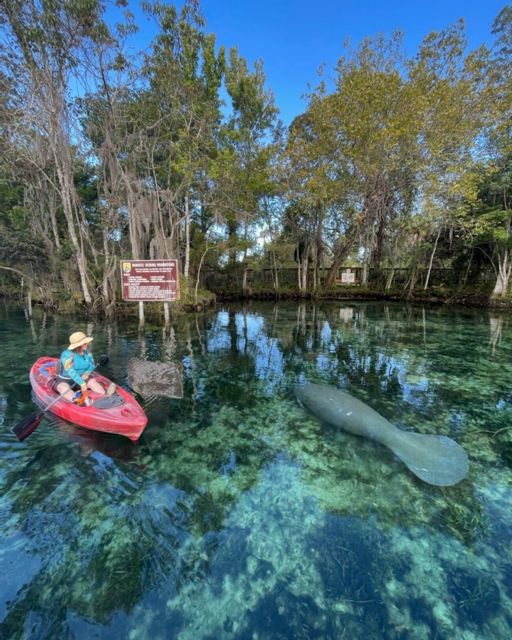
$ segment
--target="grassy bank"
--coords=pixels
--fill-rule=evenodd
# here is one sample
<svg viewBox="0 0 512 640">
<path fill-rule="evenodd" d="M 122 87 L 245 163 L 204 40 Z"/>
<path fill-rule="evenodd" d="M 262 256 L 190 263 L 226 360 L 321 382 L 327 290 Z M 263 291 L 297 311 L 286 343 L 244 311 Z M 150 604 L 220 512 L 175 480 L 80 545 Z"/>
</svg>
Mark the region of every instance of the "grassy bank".
<svg viewBox="0 0 512 640">
<path fill-rule="evenodd" d="M 44 308 L 63 315 L 73 315 L 96 316 L 101 317 L 106 315 L 99 303 L 88 309 L 81 295 L 77 292 L 67 296 L 57 295 L 50 300 L 37 295 L 37 290 L 33 290 L 32 305 Z M 170 303 L 170 310 L 171 314 L 200 311 L 215 304 L 216 295 L 210 291 L 198 290 L 197 297 L 194 290 L 190 291 L 185 287 L 180 290 L 180 299 Z M 110 316 L 121 317 L 138 317 L 139 311 L 139 305 L 135 302 L 126 302 L 122 300 L 118 300 L 110 311 Z M 149 320 L 156 320 L 163 317 L 163 304 L 159 302 L 145 302 L 144 307 L 144 315 Z M 22 307 L 26 307 L 26 297 L 20 294 L 20 290 L 5 288 L 0 291 L 0 297 L 10 301 Z"/>
</svg>

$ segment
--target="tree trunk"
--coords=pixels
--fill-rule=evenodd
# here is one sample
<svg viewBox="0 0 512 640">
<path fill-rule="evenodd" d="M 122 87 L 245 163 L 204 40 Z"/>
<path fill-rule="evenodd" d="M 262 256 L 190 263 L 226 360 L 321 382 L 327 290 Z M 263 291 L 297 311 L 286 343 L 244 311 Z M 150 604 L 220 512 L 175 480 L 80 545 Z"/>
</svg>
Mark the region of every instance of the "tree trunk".
<svg viewBox="0 0 512 640">
<path fill-rule="evenodd" d="M 87 281 L 86 260 L 82 245 L 81 238 L 77 235 L 75 225 L 74 214 L 75 214 L 71 198 L 71 194 L 75 189 L 68 171 L 61 167 L 57 167 L 58 178 L 61 189 L 61 195 L 64 214 L 67 222 L 69 237 L 74 248 L 81 285 L 85 303 L 89 305 L 93 302 L 90 295 Z M 54 159 L 58 162 L 57 158 Z"/>
<path fill-rule="evenodd" d="M 189 199 L 187 194 L 185 197 L 185 257 L 184 261 L 183 274 L 186 279 L 189 275 L 190 255 L 190 224 L 189 203 Z"/>
<path fill-rule="evenodd" d="M 363 263 L 361 274 L 361 284 L 362 286 L 366 286 L 368 282 L 368 263 L 366 259 L 366 257 Z"/>
<path fill-rule="evenodd" d="M 333 260 L 326 278 L 324 285 L 327 288 L 332 287 L 334 284 L 340 268 L 343 262 L 348 255 L 354 243 L 353 233 L 349 232 L 345 238 L 345 242 L 339 242 L 335 250 Z"/>
<path fill-rule="evenodd" d="M 131 250 L 133 259 L 140 259 L 141 255 L 139 249 L 140 242 L 136 217 L 137 215 L 135 196 L 129 179 L 125 172 L 121 167 L 120 173 L 125 187 L 128 210 L 128 222 L 130 242 Z"/>
<path fill-rule="evenodd" d="M 302 262 L 301 273 L 302 278 L 300 284 L 300 291 L 304 294 L 307 290 L 308 273 L 309 263 L 309 257 L 310 247 L 309 243 L 306 243 L 303 254 L 301 262 Z"/>
<path fill-rule="evenodd" d="M 242 286 L 242 290 L 243 294 L 247 294 L 250 293 L 248 285 L 248 264 L 244 261 L 243 265 Z"/>
<path fill-rule="evenodd" d="M 237 249 L 233 246 L 235 242 L 238 226 L 237 221 L 233 220 L 228 220 L 227 225 L 228 235 L 230 248 L 229 249 L 229 264 L 236 264 Z"/>
<path fill-rule="evenodd" d="M 361 285 L 366 286 L 368 282 L 368 278 L 369 266 L 371 258 L 371 240 L 370 236 L 373 235 L 373 231 L 369 231 L 367 230 L 364 235 L 363 258 L 362 270 L 361 275 Z"/>
<path fill-rule="evenodd" d="M 297 245 L 296 249 L 296 253 L 297 259 L 296 258 L 297 266 L 297 283 L 298 289 L 300 292 L 301 288 L 302 277 L 301 272 L 301 267 L 300 242 L 298 242 Z"/>
<path fill-rule="evenodd" d="M 247 223 L 244 229 L 244 241 L 243 266 L 242 289 L 243 293 L 246 294 L 250 293 L 248 282 L 248 269 L 249 267 L 247 261 Z"/>
<path fill-rule="evenodd" d="M 465 286 L 467 282 L 468 276 L 471 268 L 474 252 L 474 248 L 472 248 L 471 251 L 467 266 L 462 282 L 462 286 Z"/>
<path fill-rule="evenodd" d="M 50 193 L 50 199 L 49 208 L 51 225 L 55 246 L 59 251 L 61 247 L 58 231 L 57 219 L 56 214 L 57 205 L 55 199 L 55 194 L 52 190 Z"/>
<path fill-rule="evenodd" d="M 440 227 L 437 234 L 433 248 L 431 254 L 428 268 L 423 289 L 427 290 L 429 283 L 432 268 L 435 254 L 440 236 L 442 231 L 442 227 Z"/>
<path fill-rule="evenodd" d="M 310 252 L 310 269 L 308 266 L 308 270 L 310 273 L 310 284 L 312 291 L 315 291 L 317 286 L 316 277 L 316 252 L 315 245 L 312 245 Z"/>
<path fill-rule="evenodd" d="M 394 267 L 391 267 L 386 281 L 385 287 L 385 291 L 388 292 L 390 289 L 394 279 L 395 270 Z"/>
<path fill-rule="evenodd" d="M 502 297 L 506 296 L 512 271 L 512 264 L 510 260 L 510 249 L 504 249 L 498 256 L 498 267 L 497 278 L 493 292 L 493 297 Z"/>
<path fill-rule="evenodd" d="M 406 297 L 411 298 L 417 281 L 418 275 L 417 268 L 415 264 L 411 269 L 411 273 L 409 281 L 406 285 L 407 286 L 408 284 L 408 293 Z"/>
<path fill-rule="evenodd" d="M 279 287 L 279 277 L 276 256 L 276 252 L 271 250 L 271 270 L 273 286 L 276 293 L 278 293 Z"/>
<path fill-rule="evenodd" d="M 116 299 L 116 289 L 113 280 L 116 269 L 116 256 L 111 254 L 108 242 L 108 233 L 105 228 L 103 231 L 103 241 L 104 259 L 102 284 L 103 306 L 105 313 L 107 317 L 112 317 Z"/>
<path fill-rule="evenodd" d="M 208 245 L 206 245 L 206 247 L 201 257 L 198 267 L 195 287 L 194 298 L 196 308 L 197 308 L 198 302 L 198 291 L 201 273 L 202 266 L 207 252 L 214 247 L 208 247 Z"/>
</svg>

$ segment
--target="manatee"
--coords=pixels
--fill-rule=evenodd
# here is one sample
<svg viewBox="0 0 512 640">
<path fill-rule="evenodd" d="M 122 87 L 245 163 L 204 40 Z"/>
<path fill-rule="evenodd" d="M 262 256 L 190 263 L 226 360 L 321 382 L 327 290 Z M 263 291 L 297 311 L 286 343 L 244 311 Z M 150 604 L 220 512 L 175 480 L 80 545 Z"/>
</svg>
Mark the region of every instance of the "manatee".
<svg viewBox="0 0 512 640">
<path fill-rule="evenodd" d="M 468 458 L 464 449 L 453 440 L 445 436 L 420 434 L 399 429 L 370 407 L 347 392 L 332 386 L 316 384 L 305 384 L 295 386 L 295 394 L 300 403 L 321 419 L 350 433 L 370 439 L 385 445 L 395 453 L 417 477 L 430 484 L 438 486 L 451 486 L 461 481 L 467 474 L 469 469 Z"/>
</svg>

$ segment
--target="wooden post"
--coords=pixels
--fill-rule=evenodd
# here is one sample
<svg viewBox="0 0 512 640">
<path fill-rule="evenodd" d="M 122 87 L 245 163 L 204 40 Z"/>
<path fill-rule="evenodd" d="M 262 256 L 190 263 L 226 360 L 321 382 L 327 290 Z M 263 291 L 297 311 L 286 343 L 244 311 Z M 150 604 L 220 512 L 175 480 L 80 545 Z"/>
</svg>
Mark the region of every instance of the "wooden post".
<svg viewBox="0 0 512 640">
<path fill-rule="evenodd" d="M 164 309 L 164 330 L 167 331 L 169 327 L 170 323 L 170 317 L 169 302 L 165 302 L 163 303 Z"/>
<path fill-rule="evenodd" d="M 144 303 L 143 301 L 139 301 L 139 331 L 143 331 L 145 322 L 144 313 Z"/>
</svg>

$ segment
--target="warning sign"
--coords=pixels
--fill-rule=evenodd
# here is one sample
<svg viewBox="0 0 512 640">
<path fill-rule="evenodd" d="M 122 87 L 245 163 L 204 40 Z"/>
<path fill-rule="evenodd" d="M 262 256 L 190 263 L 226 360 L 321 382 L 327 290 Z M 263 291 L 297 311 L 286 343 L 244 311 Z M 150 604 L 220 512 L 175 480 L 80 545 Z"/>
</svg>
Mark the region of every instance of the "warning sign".
<svg viewBox="0 0 512 640">
<path fill-rule="evenodd" d="M 162 301 L 166 302 L 179 300 L 178 267 L 176 258 L 167 260 L 121 260 L 122 299 L 126 301 Z"/>
<path fill-rule="evenodd" d="M 355 272 L 352 272 L 351 269 L 347 269 L 342 272 L 341 277 L 341 282 L 344 284 L 354 284 L 355 282 Z"/>
</svg>

